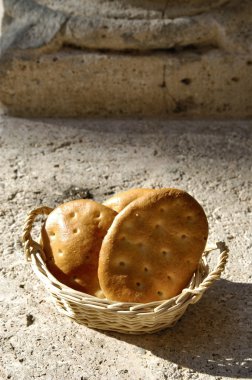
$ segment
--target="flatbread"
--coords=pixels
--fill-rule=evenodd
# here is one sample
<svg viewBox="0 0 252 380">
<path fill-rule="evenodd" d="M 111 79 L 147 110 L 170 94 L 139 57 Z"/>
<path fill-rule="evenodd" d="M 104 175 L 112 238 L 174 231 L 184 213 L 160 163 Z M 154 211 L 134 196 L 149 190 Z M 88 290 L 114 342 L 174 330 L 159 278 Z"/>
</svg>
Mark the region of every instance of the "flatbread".
<svg viewBox="0 0 252 380">
<path fill-rule="evenodd" d="M 97 274 L 99 253 L 103 238 L 117 213 L 111 209 L 104 206 L 92 200 L 86 199 L 84 200 L 75 200 L 59 206 L 50 213 L 41 231 L 42 246 L 47 259 L 47 266 L 51 273 L 61 282 L 77 290 L 93 295 L 99 296 L 101 293 Z"/>
<path fill-rule="evenodd" d="M 103 201 L 103 205 L 112 209 L 119 213 L 120 212 L 129 204 L 133 201 L 143 196 L 144 195 L 153 193 L 157 190 L 152 189 L 142 188 L 134 188 L 126 191 L 120 192 L 114 195 L 108 199 L 104 202 Z"/>
<path fill-rule="evenodd" d="M 165 300 L 177 295 L 186 287 L 198 265 L 206 244 L 208 233 L 208 225 L 206 216 L 200 204 L 186 192 L 178 189 L 162 189 L 145 195 L 131 203 L 116 216 L 102 243 L 99 261 L 98 274 L 101 288 L 108 299 L 124 302 L 139 302 L 143 303 L 158 300 Z"/>
</svg>

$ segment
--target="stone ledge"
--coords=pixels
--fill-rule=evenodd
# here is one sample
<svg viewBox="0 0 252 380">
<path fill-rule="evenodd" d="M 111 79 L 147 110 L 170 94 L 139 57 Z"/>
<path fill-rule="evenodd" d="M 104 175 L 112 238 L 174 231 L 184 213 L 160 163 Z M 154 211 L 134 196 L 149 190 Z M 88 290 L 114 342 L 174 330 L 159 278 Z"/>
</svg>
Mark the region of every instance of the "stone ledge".
<svg viewBox="0 0 252 380">
<path fill-rule="evenodd" d="M 252 4 L 245 0 L 242 5 L 237 0 L 208 2 L 208 0 L 189 2 L 178 18 L 178 7 L 173 0 L 153 2 L 141 0 L 135 2 L 119 0 L 112 3 L 100 0 L 88 1 L 81 5 L 78 15 L 75 1 L 70 0 L 64 3 L 54 0 L 26 1 L 6 0 L 6 4 L 1 43 L 0 80 L 0 100 L 7 111 L 12 115 L 25 116 L 40 116 L 71 117 L 91 115 L 104 116 L 110 115 L 208 117 L 250 117 L 252 113 L 251 97 L 252 91 L 251 63 L 252 59 L 251 38 Z"/>
<path fill-rule="evenodd" d="M 3 24 L 3 34 L 1 42 L 2 55 L 6 47 L 15 47 L 23 49 L 46 47 L 49 43 L 51 48 L 58 49 L 69 44 L 77 48 L 90 49 L 109 49 L 117 51 L 134 50 L 144 51 L 173 48 L 185 47 L 193 45 L 199 47 L 211 45 L 224 51 L 235 53 L 247 53 L 252 51 L 251 37 L 252 5 L 249 0 L 244 0 L 242 4 L 237 0 L 208 2 L 208 0 L 180 1 L 185 7 L 172 18 L 170 12 L 178 7 L 170 1 L 161 1 L 163 10 L 156 13 L 156 8 L 160 3 L 150 6 L 150 0 L 137 1 L 134 7 L 129 1 L 118 0 L 112 3 L 100 0 L 95 0 L 92 5 L 89 0 L 81 5 L 78 13 L 76 7 L 76 2 L 71 0 L 65 3 L 55 0 L 51 1 L 43 0 L 38 1 L 32 0 L 5 0 L 5 16 Z M 198 12 L 194 13 L 189 11 L 193 11 L 196 7 Z"/>
<path fill-rule="evenodd" d="M 201 53 L 182 52 L 178 54 L 167 53 L 143 54 L 120 54 L 85 52 L 69 49 L 65 49 L 51 54 L 35 56 L 31 53 L 20 51 L 2 65 L 0 73 L 1 79 L 0 98 L 12 115 L 29 116 L 63 117 L 125 115 L 151 116 L 155 115 L 166 116 L 194 116 L 199 117 L 203 114 L 212 117 L 247 117 L 252 116 L 251 100 L 252 86 L 250 74 L 252 62 L 249 55 L 240 55 L 236 57 L 216 51 Z"/>
</svg>

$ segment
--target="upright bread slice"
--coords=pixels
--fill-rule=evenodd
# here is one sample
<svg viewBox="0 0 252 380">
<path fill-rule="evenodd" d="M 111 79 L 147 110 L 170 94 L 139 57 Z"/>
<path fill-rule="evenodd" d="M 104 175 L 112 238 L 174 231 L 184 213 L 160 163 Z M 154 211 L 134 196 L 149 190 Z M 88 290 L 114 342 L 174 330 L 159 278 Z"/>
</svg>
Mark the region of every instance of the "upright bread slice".
<svg viewBox="0 0 252 380">
<path fill-rule="evenodd" d="M 101 288 L 108 299 L 125 302 L 139 302 L 144 303 L 159 300 L 168 299 L 180 293 L 187 284 L 197 267 L 205 246 L 208 234 L 208 225 L 206 216 L 202 208 L 194 198 L 184 191 L 176 189 L 162 189 L 145 195 L 131 203 L 116 216 L 103 241 L 99 259 L 98 275 Z"/>
<path fill-rule="evenodd" d="M 100 248 L 104 237 L 113 220 L 117 213 L 111 209 L 104 206 L 92 200 L 76 200 L 60 205 L 50 213 L 42 229 L 41 237 L 43 249 L 46 255 L 48 268 L 55 277 L 61 282 L 75 289 L 94 295 L 99 295 L 100 288 L 97 273 Z"/>
<path fill-rule="evenodd" d="M 114 195 L 108 199 L 104 202 L 103 201 L 103 205 L 112 209 L 119 213 L 121 211 L 129 204 L 133 201 L 143 196 L 144 195 L 153 193 L 157 190 L 152 189 L 142 188 L 134 188 L 126 191 L 120 192 Z"/>
</svg>

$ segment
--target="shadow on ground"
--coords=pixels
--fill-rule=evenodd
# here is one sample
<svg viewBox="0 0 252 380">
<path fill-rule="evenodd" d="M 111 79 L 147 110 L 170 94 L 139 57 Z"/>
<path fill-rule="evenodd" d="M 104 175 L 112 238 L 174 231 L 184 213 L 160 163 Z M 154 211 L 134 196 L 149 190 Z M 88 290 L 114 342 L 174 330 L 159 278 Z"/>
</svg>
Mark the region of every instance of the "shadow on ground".
<svg viewBox="0 0 252 380">
<path fill-rule="evenodd" d="M 150 335 L 137 336 L 114 333 L 109 333 L 109 335 L 152 352 L 156 356 L 190 369 L 213 376 L 225 376 L 237 378 L 251 378 L 252 372 L 252 345 L 251 347 L 252 331 L 251 320 L 252 304 L 246 301 L 252 293 L 252 284 L 238 283 L 234 283 L 224 280 L 220 280 L 212 289 L 208 291 L 199 303 L 190 307 L 182 318 L 175 327 Z"/>
</svg>

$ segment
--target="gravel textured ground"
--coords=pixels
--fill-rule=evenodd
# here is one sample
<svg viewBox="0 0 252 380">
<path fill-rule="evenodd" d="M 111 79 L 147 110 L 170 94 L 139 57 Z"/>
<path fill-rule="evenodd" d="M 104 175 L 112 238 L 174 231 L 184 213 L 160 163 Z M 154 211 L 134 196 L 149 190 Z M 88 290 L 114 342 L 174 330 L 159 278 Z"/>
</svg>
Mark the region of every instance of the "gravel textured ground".
<svg viewBox="0 0 252 380">
<path fill-rule="evenodd" d="M 252 313 L 251 234 L 252 123 L 248 121 L 170 121 L 148 120 L 95 120 L 75 121 L 27 120 L 2 117 L 0 121 L 0 147 L 1 151 L 0 170 L 0 221 L 1 234 L 0 296 L 1 306 L 0 379 L 28 380 L 33 379 L 89 379 L 147 379 L 154 380 L 177 379 L 193 379 L 252 378 L 252 334 L 251 317 Z M 175 327 L 152 335 L 134 336 L 96 331 L 80 325 L 58 314 L 48 299 L 46 291 L 24 259 L 20 239 L 24 219 L 27 211 L 40 205 L 54 206 L 66 200 L 88 196 L 100 201 L 117 191 L 139 186 L 152 187 L 166 186 L 184 188 L 199 200 L 206 210 L 210 226 L 210 241 L 225 240 L 230 249 L 230 258 L 221 280 L 208 290 L 200 302 L 190 307 Z M 209 264 L 214 265 L 216 258 L 213 254 Z"/>
</svg>

